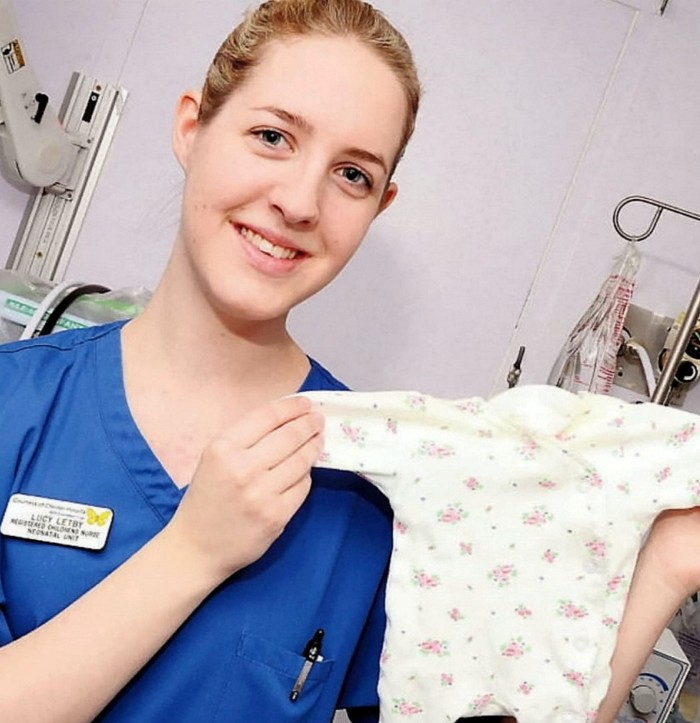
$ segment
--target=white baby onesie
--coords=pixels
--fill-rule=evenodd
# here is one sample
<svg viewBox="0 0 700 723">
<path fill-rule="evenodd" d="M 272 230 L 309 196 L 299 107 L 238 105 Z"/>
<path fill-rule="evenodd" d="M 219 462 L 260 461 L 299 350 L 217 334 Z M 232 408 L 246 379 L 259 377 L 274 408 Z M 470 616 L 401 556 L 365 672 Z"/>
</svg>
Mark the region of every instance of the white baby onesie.
<svg viewBox="0 0 700 723">
<path fill-rule="evenodd" d="M 452 723 L 462 716 L 514 715 L 520 723 L 591 722 L 611 680 L 609 666 L 632 572 L 645 533 L 660 510 L 700 505 L 700 455 L 695 414 L 651 404 L 629 404 L 616 398 L 585 393 L 577 395 L 552 386 L 522 386 L 490 399 L 443 400 L 414 392 L 306 392 L 326 416 L 325 450 L 317 465 L 359 472 L 385 493 L 395 513 L 394 540 L 386 597 L 387 623 L 379 686 L 382 723 L 408 720 L 429 723 Z"/>
</svg>

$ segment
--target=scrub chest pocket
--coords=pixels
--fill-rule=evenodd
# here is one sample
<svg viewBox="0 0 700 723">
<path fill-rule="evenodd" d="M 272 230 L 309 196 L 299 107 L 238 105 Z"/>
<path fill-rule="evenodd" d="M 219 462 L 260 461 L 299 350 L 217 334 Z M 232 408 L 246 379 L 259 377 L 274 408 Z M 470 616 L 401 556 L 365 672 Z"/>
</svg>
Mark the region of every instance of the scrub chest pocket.
<svg viewBox="0 0 700 723">
<path fill-rule="evenodd" d="M 306 721 L 310 719 L 333 668 L 333 660 L 321 659 L 314 663 L 296 700 L 292 701 L 290 695 L 306 661 L 303 655 L 289 650 L 272 641 L 243 630 L 237 647 L 233 674 L 239 679 L 231 682 L 223 700 L 235 695 L 236 709 L 264 712 L 266 720 L 293 721 Z M 231 719 L 224 708 L 225 703 L 217 712 L 216 721 L 226 721 Z"/>
</svg>

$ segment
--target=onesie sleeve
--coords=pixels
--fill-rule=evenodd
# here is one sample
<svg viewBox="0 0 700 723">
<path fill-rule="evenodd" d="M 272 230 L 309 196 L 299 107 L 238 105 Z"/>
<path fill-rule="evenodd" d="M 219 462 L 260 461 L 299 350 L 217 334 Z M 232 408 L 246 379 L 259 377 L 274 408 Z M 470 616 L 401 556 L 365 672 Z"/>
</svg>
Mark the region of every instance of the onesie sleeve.
<svg viewBox="0 0 700 723">
<path fill-rule="evenodd" d="M 370 478 L 386 493 L 380 478 L 396 476 L 399 460 L 392 448 L 392 429 L 393 419 L 400 410 L 388 393 L 372 393 L 337 391 L 325 392 L 306 392 L 302 395 L 312 400 L 325 418 L 324 437 L 324 450 L 316 466 L 351 471 Z"/>
<path fill-rule="evenodd" d="M 316 466 L 352 471 L 369 479 L 390 500 L 395 513 L 402 476 L 415 458 L 426 456 L 437 457 L 449 456 L 453 452 L 441 443 L 450 424 L 462 428 L 472 418 L 481 413 L 482 399 L 449 401 L 440 399 L 415 391 L 394 391 L 366 392 L 334 391 L 330 392 L 305 392 L 304 395 L 314 402 L 325 417 L 324 437 L 325 441 L 324 450 Z"/>
</svg>

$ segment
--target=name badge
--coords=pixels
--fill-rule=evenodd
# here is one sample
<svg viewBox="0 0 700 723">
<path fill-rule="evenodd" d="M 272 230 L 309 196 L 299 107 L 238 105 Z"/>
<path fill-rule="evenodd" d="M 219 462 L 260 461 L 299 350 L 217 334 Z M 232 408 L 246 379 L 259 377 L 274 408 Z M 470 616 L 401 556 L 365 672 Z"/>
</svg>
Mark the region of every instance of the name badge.
<svg viewBox="0 0 700 723">
<path fill-rule="evenodd" d="M 0 527 L 0 532 L 5 536 L 100 551 L 105 546 L 113 518 L 113 511 L 107 508 L 23 494 L 13 494 L 9 500 Z"/>
</svg>

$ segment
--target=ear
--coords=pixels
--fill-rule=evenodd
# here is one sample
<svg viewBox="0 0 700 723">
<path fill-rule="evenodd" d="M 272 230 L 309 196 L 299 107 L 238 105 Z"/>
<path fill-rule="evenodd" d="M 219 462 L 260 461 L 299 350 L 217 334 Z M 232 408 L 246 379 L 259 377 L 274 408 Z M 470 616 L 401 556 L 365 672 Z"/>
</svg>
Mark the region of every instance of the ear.
<svg viewBox="0 0 700 723">
<path fill-rule="evenodd" d="M 390 182 L 384 191 L 376 215 L 377 216 L 389 207 L 395 199 L 398 193 L 398 187 L 396 183 Z"/>
<path fill-rule="evenodd" d="M 186 91 L 179 98 L 176 105 L 173 123 L 172 138 L 172 145 L 174 153 L 181 167 L 186 170 L 190 151 L 200 126 L 198 120 L 201 98 L 201 93 L 197 91 Z"/>
</svg>

